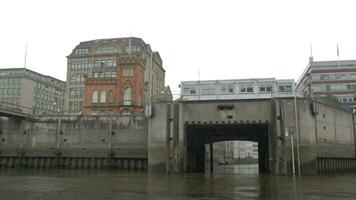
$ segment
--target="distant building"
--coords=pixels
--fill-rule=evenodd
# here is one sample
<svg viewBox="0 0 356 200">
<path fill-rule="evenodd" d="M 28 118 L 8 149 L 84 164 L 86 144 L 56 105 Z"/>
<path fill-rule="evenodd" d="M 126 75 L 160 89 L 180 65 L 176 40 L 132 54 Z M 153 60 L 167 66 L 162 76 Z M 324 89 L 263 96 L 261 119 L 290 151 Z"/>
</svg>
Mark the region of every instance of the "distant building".
<svg viewBox="0 0 356 200">
<path fill-rule="evenodd" d="M 99 82 L 89 78 L 97 78 L 102 79 L 109 76 L 123 77 L 124 70 L 130 65 L 121 65 L 121 59 L 125 59 L 129 56 L 135 57 L 136 61 L 134 62 L 139 62 L 141 67 L 144 69 L 143 84 L 144 95 L 141 100 L 144 105 L 150 104 L 152 102 L 156 101 L 158 96 L 165 88 L 165 71 L 162 66 L 162 61 L 158 52 L 152 50 L 149 44 L 146 44 L 142 39 L 133 37 L 124 38 L 101 39 L 82 42 L 75 47 L 69 56 L 67 56 L 67 83 L 66 90 L 65 109 L 73 113 L 82 112 L 84 107 L 84 91 L 90 91 L 85 89 L 85 77 L 88 77 L 90 81 L 87 84 L 94 88 L 94 84 Z M 119 98 L 124 95 L 122 90 L 115 89 L 121 94 L 116 93 L 117 96 L 114 98 Z M 132 96 L 136 95 L 138 91 L 132 90 Z M 98 77 L 93 77 L 96 72 Z"/>
<path fill-rule="evenodd" d="M 262 78 L 258 79 L 244 79 L 222 80 L 194 81 L 183 81 L 180 86 L 181 90 L 180 93 L 183 100 L 193 101 L 202 100 L 215 100 L 238 99 L 263 99 L 277 97 L 291 97 L 295 95 L 295 84 L 293 79 L 286 79 L 278 80 L 274 78 Z"/>
<path fill-rule="evenodd" d="M 9 103 L 14 104 L 32 109 L 32 114 L 46 114 L 57 113 L 63 111 L 64 99 L 65 82 L 52 77 L 41 74 L 25 68 L 8 68 L 6 69 L 0 69 L 0 101 Z"/>
<path fill-rule="evenodd" d="M 258 145 L 256 142 L 244 141 L 234 141 L 234 152 L 233 150 L 234 155 L 233 156 L 235 161 L 242 160 L 257 160 L 258 158 Z"/>
<path fill-rule="evenodd" d="M 297 85 L 298 90 L 302 91 L 305 96 L 313 97 L 317 97 L 334 96 L 340 102 L 345 106 L 350 107 L 356 107 L 356 60 L 325 61 L 314 61 L 312 56 L 310 57 L 309 62 L 305 70 L 299 79 Z"/>
<path fill-rule="evenodd" d="M 145 96 L 144 89 L 144 73 L 143 62 L 135 56 L 128 55 L 124 56 L 118 56 L 117 65 L 110 67 L 111 70 L 106 69 L 106 71 L 100 68 L 94 68 L 92 77 L 85 78 L 85 92 L 84 115 L 125 115 L 129 114 L 138 115 L 144 115 Z"/>
<path fill-rule="evenodd" d="M 233 159 L 234 151 L 234 142 L 232 141 L 220 141 L 222 142 L 217 142 L 213 143 L 213 154 L 215 161 L 219 161 L 224 160 L 230 162 L 228 163 L 232 163 Z M 207 156 L 209 156 L 208 154 Z"/>
</svg>

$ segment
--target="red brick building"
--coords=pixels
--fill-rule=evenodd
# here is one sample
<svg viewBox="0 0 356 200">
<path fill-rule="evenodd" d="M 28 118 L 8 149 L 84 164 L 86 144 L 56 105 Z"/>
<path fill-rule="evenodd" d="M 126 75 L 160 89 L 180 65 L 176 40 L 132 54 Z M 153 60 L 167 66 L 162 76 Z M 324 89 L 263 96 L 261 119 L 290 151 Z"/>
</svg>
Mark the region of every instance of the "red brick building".
<svg viewBox="0 0 356 200">
<path fill-rule="evenodd" d="M 154 102 L 161 101 L 163 92 L 165 89 L 165 71 L 163 68 L 163 63 L 159 53 L 151 48 L 151 45 L 145 42 L 141 38 L 131 37 L 124 37 L 120 38 L 115 38 L 99 39 L 81 42 L 76 46 L 67 57 L 67 75 L 64 99 L 64 112 L 74 113 L 78 114 L 84 112 L 85 82 L 85 77 L 96 78 L 92 76 L 97 72 L 97 78 L 101 79 L 100 83 L 102 84 L 106 81 L 103 81 L 104 77 L 109 78 L 115 78 L 120 73 L 116 73 L 116 67 L 121 58 L 127 56 L 136 56 L 136 59 L 139 59 L 144 69 L 144 75 L 143 79 L 144 83 L 145 102 L 141 99 L 142 102 L 146 105 L 150 105 Z M 93 82 L 89 81 L 91 85 L 99 83 L 98 80 Z M 137 94 L 136 89 L 133 94 Z M 86 105 L 89 106 L 88 102 Z"/>
<path fill-rule="evenodd" d="M 86 77 L 85 82 L 84 111 L 84 115 L 126 115 L 124 114 L 140 115 L 144 114 L 145 97 L 144 84 L 144 66 L 141 59 L 134 55 L 128 55 L 124 56 L 120 56 L 116 63 L 115 67 L 101 67 L 93 68 L 91 77 Z"/>
</svg>

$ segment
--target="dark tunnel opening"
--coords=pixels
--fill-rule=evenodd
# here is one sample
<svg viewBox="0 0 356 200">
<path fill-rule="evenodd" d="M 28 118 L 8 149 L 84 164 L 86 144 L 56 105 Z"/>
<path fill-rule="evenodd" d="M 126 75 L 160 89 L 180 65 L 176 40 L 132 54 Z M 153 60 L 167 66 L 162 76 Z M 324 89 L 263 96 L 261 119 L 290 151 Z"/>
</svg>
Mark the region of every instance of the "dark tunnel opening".
<svg viewBox="0 0 356 200">
<path fill-rule="evenodd" d="M 258 168 L 259 173 L 270 173 L 269 160 L 269 136 L 268 132 L 269 128 L 268 124 L 198 124 L 196 125 L 187 125 L 186 128 L 187 145 L 186 148 L 187 155 L 186 160 L 187 168 L 187 172 L 205 172 L 206 151 L 205 148 L 207 144 L 211 144 L 211 150 L 212 148 L 212 144 L 217 142 L 224 141 L 250 141 L 258 143 Z"/>
</svg>

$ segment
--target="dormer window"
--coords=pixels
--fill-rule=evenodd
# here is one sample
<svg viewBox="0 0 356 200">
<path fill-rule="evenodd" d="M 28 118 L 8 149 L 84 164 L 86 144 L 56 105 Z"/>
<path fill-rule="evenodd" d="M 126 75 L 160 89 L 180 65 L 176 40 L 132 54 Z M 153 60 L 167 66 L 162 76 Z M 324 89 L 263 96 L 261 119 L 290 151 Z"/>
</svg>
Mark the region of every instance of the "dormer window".
<svg viewBox="0 0 356 200">
<path fill-rule="evenodd" d="M 85 49 L 87 48 L 83 49 L 76 49 L 75 52 L 76 55 L 81 55 L 88 54 L 89 50 L 90 49 Z"/>
</svg>

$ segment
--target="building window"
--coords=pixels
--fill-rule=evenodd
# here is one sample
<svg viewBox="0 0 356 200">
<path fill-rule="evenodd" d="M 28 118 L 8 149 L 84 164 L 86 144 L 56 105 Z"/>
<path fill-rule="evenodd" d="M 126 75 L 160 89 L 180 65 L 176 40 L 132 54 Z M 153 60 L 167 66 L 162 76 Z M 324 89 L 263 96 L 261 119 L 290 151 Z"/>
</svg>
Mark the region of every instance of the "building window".
<svg viewBox="0 0 356 200">
<path fill-rule="evenodd" d="M 194 88 L 185 87 L 187 88 L 183 88 L 183 94 L 188 95 L 195 95 L 196 93 L 196 89 Z"/>
<path fill-rule="evenodd" d="M 79 102 L 75 101 L 73 106 L 73 110 L 76 111 L 78 111 L 78 103 Z"/>
<path fill-rule="evenodd" d="M 112 64 L 112 66 L 116 66 L 116 59 L 113 59 Z"/>
<path fill-rule="evenodd" d="M 80 76 L 81 75 L 77 74 L 75 76 L 75 82 L 78 83 L 80 82 Z"/>
<path fill-rule="evenodd" d="M 291 85 L 279 85 L 278 90 L 278 92 L 292 92 L 292 88 Z"/>
<path fill-rule="evenodd" d="M 92 103 L 98 103 L 98 91 L 93 91 L 92 96 Z"/>
<path fill-rule="evenodd" d="M 323 74 L 320 76 L 320 80 L 329 80 L 330 79 L 329 74 Z"/>
<path fill-rule="evenodd" d="M 259 88 L 260 93 L 263 93 L 272 92 L 272 85 L 261 85 Z"/>
<path fill-rule="evenodd" d="M 75 88 L 74 91 L 74 97 L 77 98 L 80 96 L 79 92 L 80 94 L 79 89 L 80 88 Z"/>
<path fill-rule="evenodd" d="M 221 85 L 220 88 L 220 93 L 223 94 L 234 94 L 234 85 Z"/>
<path fill-rule="evenodd" d="M 108 102 L 110 103 L 114 103 L 114 97 L 113 92 L 111 89 L 108 94 Z"/>
<path fill-rule="evenodd" d="M 113 78 L 117 77 L 117 73 L 118 72 L 115 71 L 111 72 L 111 77 L 115 77 Z"/>
<path fill-rule="evenodd" d="M 75 75 L 72 75 L 71 77 L 71 81 L 69 82 L 74 83 L 75 83 Z"/>
<path fill-rule="evenodd" d="M 124 100 L 123 104 L 126 105 L 131 105 L 131 88 L 126 88 L 124 92 Z"/>
<path fill-rule="evenodd" d="M 131 66 L 127 66 L 129 67 L 125 67 L 123 71 L 123 75 L 124 77 L 133 76 L 133 70 Z"/>
<path fill-rule="evenodd" d="M 335 78 L 338 79 L 345 79 L 346 77 L 346 75 L 344 74 L 335 74 Z"/>
<path fill-rule="evenodd" d="M 79 101 L 79 110 L 82 110 L 83 108 L 83 101 Z"/>
<path fill-rule="evenodd" d="M 106 65 L 106 61 L 105 60 L 101 60 L 100 63 L 100 67 L 105 67 Z"/>
<path fill-rule="evenodd" d="M 69 110 L 71 111 L 75 110 L 73 108 L 73 102 L 71 100 L 69 103 Z"/>
<path fill-rule="evenodd" d="M 106 103 L 106 91 L 101 91 L 100 94 L 100 103 Z"/>
<path fill-rule="evenodd" d="M 240 88 L 240 93 L 253 93 L 253 86 L 251 85 L 241 85 Z"/>
<path fill-rule="evenodd" d="M 80 77 L 80 82 L 84 82 L 84 74 L 81 74 Z"/>
<path fill-rule="evenodd" d="M 76 49 L 75 52 L 76 55 L 79 55 L 88 54 L 89 50 L 87 49 Z"/>
<path fill-rule="evenodd" d="M 113 66 L 112 60 L 108 60 L 107 63 L 108 68 L 109 67 Z"/>
<path fill-rule="evenodd" d="M 203 95 L 212 95 L 216 94 L 216 85 L 201 85 L 200 88 L 200 94 Z"/>
<path fill-rule="evenodd" d="M 73 98 L 74 96 L 74 88 L 70 88 L 70 95 L 69 93 L 70 98 Z M 40 93 L 40 97 L 41 99 L 41 95 Z"/>
<path fill-rule="evenodd" d="M 100 60 L 95 60 L 95 67 L 99 67 L 100 65 Z"/>
<path fill-rule="evenodd" d="M 79 96 L 81 99 L 84 95 L 84 88 L 80 88 L 79 92 Z"/>
<path fill-rule="evenodd" d="M 112 53 L 112 47 L 102 47 L 101 49 L 101 53 L 104 54 Z"/>
</svg>

